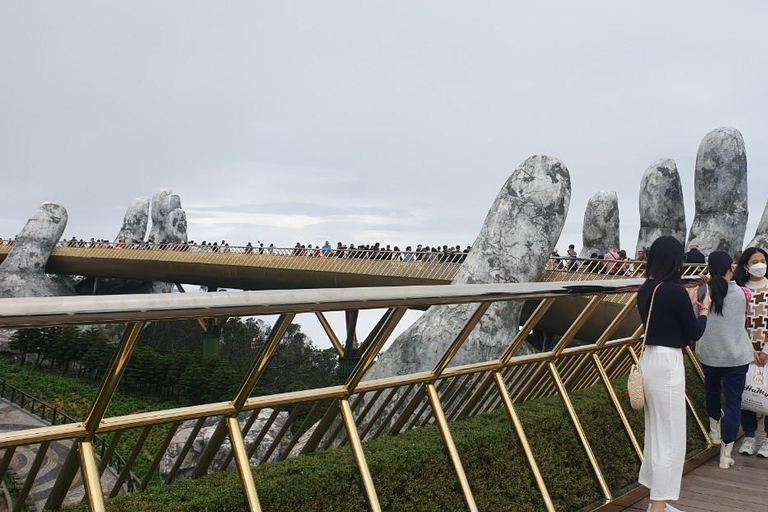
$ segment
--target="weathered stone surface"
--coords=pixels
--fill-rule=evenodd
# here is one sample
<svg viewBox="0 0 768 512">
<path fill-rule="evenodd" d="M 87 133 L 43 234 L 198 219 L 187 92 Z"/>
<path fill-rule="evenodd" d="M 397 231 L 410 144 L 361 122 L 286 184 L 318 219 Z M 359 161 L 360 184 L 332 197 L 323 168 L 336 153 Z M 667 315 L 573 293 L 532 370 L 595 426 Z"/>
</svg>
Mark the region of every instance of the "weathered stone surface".
<svg viewBox="0 0 768 512">
<path fill-rule="evenodd" d="M 647 168 L 642 177 L 639 196 L 640 226 L 637 245 L 637 250 L 649 249 L 654 240 L 661 236 L 672 236 L 676 238 L 684 245 L 686 236 L 686 227 L 684 199 L 680 178 L 675 161 L 671 159 L 660 159 L 655 161 Z"/>
<path fill-rule="evenodd" d="M 17 237 L 12 250 L 0 266 L 0 297 L 20 297 L 69 295 L 73 293 L 68 287 L 53 280 L 45 274 L 45 267 L 50 254 L 63 233 L 68 219 L 66 209 L 62 206 L 51 203 L 44 203 L 30 219 Z"/>
<path fill-rule="evenodd" d="M 124 217 L 123 224 L 121 229 L 117 236 L 116 240 L 127 244 L 143 242 L 147 231 L 149 215 L 149 199 L 141 197 L 135 199 L 128 208 Z"/>
<path fill-rule="evenodd" d="M 190 450 L 182 463 L 174 481 L 181 480 L 188 477 L 196 466 L 221 418 L 217 416 L 206 419 L 195 440 Z M 179 427 L 161 461 L 159 469 L 161 478 L 165 481 L 185 444 L 192 433 L 196 420 L 190 420 L 185 422 Z M 260 442 L 258 447 L 251 460 L 252 465 L 263 462 L 263 458 L 287 420 L 288 413 L 283 411 L 279 413 Z M 245 443 L 248 448 L 261 434 L 273 411 L 269 409 L 262 409 L 245 438 Z M 221 471 L 224 460 L 232 449 L 228 436 L 217 453 L 209 471 Z M 277 460 L 278 456 L 286 449 L 291 440 L 290 433 L 286 433 L 279 445 L 272 453 L 269 458 L 270 462 Z M 237 417 L 242 429 L 252 412 L 243 412 Z M 233 460 L 229 468 L 236 466 Z"/>
<path fill-rule="evenodd" d="M 152 196 L 151 210 L 152 226 L 147 240 L 153 243 L 161 243 L 164 241 L 163 237 L 168 216 L 174 209 L 181 208 L 180 196 L 176 195 L 169 189 L 162 189 Z"/>
<path fill-rule="evenodd" d="M 688 243 L 697 243 L 705 255 L 717 250 L 722 250 L 732 253 L 742 249 L 748 216 L 747 161 L 743 137 L 736 128 L 722 127 L 709 132 L 703 139 L 699 146 L 696 162 L 695 181 L 695 217 L 689 233 Z"/>
<path fill-rule="evenodd" d="M 588 258 L 593 252 L 603 256 L 607 251 L 610 244 L 620 248 L 620 225 L 618 199 L 617 193 L 613 191 L 600 191 L 589 199 L 584 215 L 583 230 L 583 247 L 579 257 Z"/>
<path fill-rule="evenodd" d="M 568 169 L 556 158 L 538 155 L 528 158 L 518 167 L 507 181 L 492 206 L 470 253 L 453 282 L 457 284 L 527 282 L 538 279 L 561 233 L 569 207 L 571 191 Z M 475 305 L 433 306 L 407 330 L 398 337 L 367 374 L 366 379 L 405 374 L 431 369 L 454 339 L 475 309 Z M 517 333 L 521 304 L 508 302 L 493 304 L 454 359 L 452 365 L 488 360 L 499 356 Z"/>
<path fill-rule="evenodd" d="M 187 224 L 186 215 L 183 209 L 179 208 L 175 208 L 167 215 L 161 233 L 161 239 L 168 243 L 181 244 L 187 242 Z"/>
<path fill-rule="evenodd" d="M 760 221 L 757 228 L 755 236 L 745 247 L 759 247 L 765 250 L 768 250 L 768 203 L 767 203 Z"/>
</svg>

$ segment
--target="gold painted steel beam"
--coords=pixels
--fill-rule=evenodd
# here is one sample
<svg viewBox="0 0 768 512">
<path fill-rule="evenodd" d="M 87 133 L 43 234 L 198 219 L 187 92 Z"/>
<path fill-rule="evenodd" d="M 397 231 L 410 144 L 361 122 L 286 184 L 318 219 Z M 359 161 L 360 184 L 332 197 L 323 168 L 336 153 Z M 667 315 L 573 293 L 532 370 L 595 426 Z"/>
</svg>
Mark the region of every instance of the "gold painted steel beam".
<svg viewBox="0 0 768 512">
<path fill-rule="evenodd" d="M 106 449 L 99 462 L 99 474 L 102 475 L 108 466 L 109 462 L 113 455 L 115 451 L 123 432 L 121 431 L 116 431 L 112 436 L 108 444 Z"/>
<path fill-rule="evenodd" d="M 363 442 L 366 436 L 381 416 L 381 415 L 386 409 L 389 404 L 393 399 L 397 393 L 398 388 L 390 388 L 388 395 L 384 397 L 376 411 L 366 424 L 366 425 L 360 433 L 360 437 Z"/>
<path fill-rule="evenodd" d="M 416 384 L 409 384 L 403 392 L 401 387 L 397 391 L 402 391 L 399 396 L 395 403 L 391 408 L 372 436 L 374 438 L 380 437 L 385 429 L 389 428 L 390 430 L 394 428 L 394 424 L 391 424 L 395 416 L 410 395 L 413 390 L 416 386 Z"/>
<path fill-rule="evenodd" d="M 448 452 L 455 470 L 466 503 L 470 511 L 477 512 L 478 510 L 459 455 L 452 437 L 448 423 L 444 415 L 436 388 L 431 382 L 425 385 L 428 398 L 432 407 L 436 422 L 445 446 Z"/>
<path fill-rule="evenodd" d="M 16 497 L 17 504 L 24 504 L 29 494 L 33 484 L 42 465 L 45 460 L 45 457 L 51 443 L 47 441 L 40 444 L 23 484 Z"/>
<path fill-rule="evenodd" d="M 147 439 L 153 427 L 149 426 L 144 428 L 138 438 L 127 460 L 125 465 L 120 472 L 112 489 L 109 494 L 109 498 L 112 498 L 118 495 L 120 489 L 127 479 L 131 478 L 131 470 Z"/>
<path fill-rule="evenodd" d="M 272 329 L 263 347 L 243 381 L 238 391 L 232 401 L 232 404 L 235 410 L 235 414 L 241 411 L 246 401 L 252 392 L 259 379 L 261 378 L 285 333 L 288 327 L 293 320 L 295 316 L 294 314 L 282 314 L 278 319 Z"/>
<path fill-rule="evenodd" d="M 499 371 L 493 373 L 493 378 L 499 393 L 512 423 L 534 479 L 542 497 L 545 508 L 548 512 L 554 512 L 555 508 L 550 496 L 544 479 L 540 471 L 523 426 L 519 418 L 507 390 L 506 385 Z"/>
<path fill-rule="evenodd" d="M 261 411 L 257 409 L 253 411 L 246 422 L 241 429 L 241 433 L 244 439 L 245 438 L 258 417 Z M 227 455 L 223 460 L 220 467 L 220 472 L 228 469 L 230 464 L 233 459 L 234 452 L 231 447 Z"/>
<path fill-rule="evenodd" d="M 279 409 L 274 409 L 267 421 L 262 428 L 262 430 L 252 444 L 247 450 L 249 460 L 253 457 L 260 444 L 281 412 Z"/>
<path fill-rule="evenodd" d="M 248 507 L 251 512 L 261 512 L 261 506 L 258 497 L 248 456 L 238 422 L 237 417 L 229 417 L 226 419 L 237 468 L 240 478 Z"/>
<path fill-rule="evenodd" d="M 553 362 L 549 362 L 547 365 L 549 372 L 557 387 L 558 392 L 566 408 L 591 465 L 606 500 L 609 502 L 613 500 L 612 494 L 583 428 L 576 412 L 555 366 Z"/>
<path fill-rule="evenodd" d="M 330 436 L 326 439 L 322 449 L 327 449 L 331 447 L 335 441 L 342 429 L 344 424 L 343 422 L 343 418 L 340 417 L 338 423 L 337 421 Z M 351 407 L 353 411 L 355 410 L 364 397 L 364 394 L 361 393 L 356 396 L 351 403 Z"/>
<path fill-rule="evenodd" d="M 344 357 L 345 353 L 344 348 L 327 319 L 324 313 L 317 311 L 315 314 L 319 322 L 337 353 L 340 357 Z"/>
<path fill-rule="evenodd" d="M 351 374 L 344 386 L 350 394 L 353 392 L 373 363 L 390 336 L 403 316 L 407 311 L 407 307 L 397 307 L 390 310 L 386 320 L 380 331 L 365 351 L 360 360 L 360 361 Z"/>
<path fill-rule="evenodd" d="M 172 423 L 162 443 L 156 452 L 156 454 L 149 468 L 139 484 L 138 489 L 142 491 L 146 489 L 147 486 L 153 477 L 155 472 L 158 468 L 163 457 L 174 436 L 181 424 L 179 421 Z"/>
<path fill-rule="evenodd" d="M 447 367 L 458 352 L 463 344 L 468 338 L 476 326 L 485 314 L 488 309 L 492 304 L 492 302 L 482 302 L 477 307 L 474 312 L 465 324 L 458 335 L 452 343 L 446 350 L 432 371 L 435 376 L 439 376 Z"/>
<path fill-rule="evenodd" d="M 620 418 L 626 433 L 640 461 L 643 461 L 643 451 L 639 444 L 634 432 L 619 400 L 598 355 L 593 353 L 592 358 L 605 388 Z"/>
<path fill-rule="evenodd" d="M 603 300 L 606 295 L 595 295 L 589 302 L 563 335 L 551 352 L 556 357 L 562 354 L 563 351 L 574 338 L 589 319 Z"/>
<path fill-rule="evenodd" d="M 690 346 L 686 346 L 685 351 L 692 365 L 703 383 L 705 380 L 705 376 L 701 367 L 700 363 L 694 353 Z"/>
<path fill-rule="evenodd" d="M 369 469 L 358 433 L 353 413 L 349 403 L 347 399 L 340 399 L 339 405 L 346 430 L 355 461 L 359 471 L 369 506 L 372 512 L 380 512 L 381 509 L 373 480 Z"/>
<path fill-rule="evenodd" d="M 686 392 L 685 398 L 686 404 L 692 415 L 698 427 L 704 438 L 708 448 L 710 448 L 713 446 L 711 440 L 709 436 L 708 429 L 702 421 L 689 397 Z"/>
<path fill-rule="evenodd" d="M 168 484 L 172 483 L 176 475 L 193 444 L 206 419 L 205 417 L 201 417 L 196 421 L 190 434 L 166 478 L 166 483 Z"/>
<path fill-rule="evenodd" d="M 286 459 L 296 444 L 312 425 L 315 417 L 320 407 L 321 402 L 317 400 L 313 405 L 307 415 L 302 422 L 297 430 L 293 434 L 291 440 L 283 451 L 283 452 L 278 455 L 278 462 Z"/>
<path fill-rule="evenodd" d="M 90 441 L 87 441 L 79 443 L 79 450 L 81 467 L 85 489 L 85 495 L 89 508 L 90 512 L 105 512 L 106 508 L 100 476 L 93 445 Z"/>
<path fill-rule="evenodd" d="M 11 446 L 5 450 L 2 460 L 0 462 L 0 483 L 4 480 L 5 476 L 15 452 L 16 448 L 15 446 Z"/>
<path fill-rule="evenodd" d="M 526 321 L 513 341 L 499 359 L 502 366 L 506 366 L 526 340 L 529 334 L 544 316 L 554 302 L 555 298 L 546 298 L 540 302 L 536 309 Z"/>
<path fill-rule="evenodd" d="M 83 423 L 89 435 L 83 441 L 91 441 L 96 434 L 97 429 L 103 418 L 110 401 L 121 379 L 135 348 L 144 323 L 140 322 L 135 322 L 126 327 L 125 333 L 116 351 L 109 368 L 101 384 L 89 413 Z"/>
<path fill-rule="evenodd" d="M 319 445 L 323 438 L 327 433 L 331 425 L 338 414 L 338 403 L 336 400 L 332 400 L 322 418 L 302 449 L 300 454 L 305 454 L 315 450 Z"/>
<path fill-rule="evenodd" d="M 44 508 L 46 510 L 56 510 L 60 509 L 73 480 L 79 468 L 79 453 L 77 447 L 77 443 L 73 443 L 66 458 L 60 468 L 59 473 L 46 501 Z"/>
</svg>

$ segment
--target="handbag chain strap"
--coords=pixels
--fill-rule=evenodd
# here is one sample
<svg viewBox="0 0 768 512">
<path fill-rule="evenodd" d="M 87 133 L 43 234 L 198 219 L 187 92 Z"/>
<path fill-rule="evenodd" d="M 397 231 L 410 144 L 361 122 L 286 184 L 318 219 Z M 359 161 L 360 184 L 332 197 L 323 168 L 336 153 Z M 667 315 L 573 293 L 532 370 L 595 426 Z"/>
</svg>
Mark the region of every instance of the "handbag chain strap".
<svg viewBox="0 0 768 512">
<path fill-rule="evenodd" d="M 656 293 L 660 287 L 664 283 L 659 283 L 654 289 L 651 300 L 648 312 L 648 316 L 642 342 L 640 354 L 638 359 L 641 361 L 644 353 L 646 342 L 646 337 L 649 331 L 650 324 L 654 301 L 655 299 Z"/>
</svg>

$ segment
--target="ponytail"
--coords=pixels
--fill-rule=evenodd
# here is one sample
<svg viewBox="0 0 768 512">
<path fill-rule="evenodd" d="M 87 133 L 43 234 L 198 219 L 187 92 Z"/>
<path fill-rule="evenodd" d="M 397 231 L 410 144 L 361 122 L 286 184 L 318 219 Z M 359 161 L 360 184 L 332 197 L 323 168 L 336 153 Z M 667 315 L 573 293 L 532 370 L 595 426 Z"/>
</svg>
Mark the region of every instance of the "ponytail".
<svg viewBox="0 0 768 512">
<path fill-rule="evenodd" d="M 712 275 L 710 283 L 710 293 L 712 300 L 712 310 L 714 313 L 722 315 L 724 299 L 728 291 L 728 283 L 722 275 Z"/>
<path fill-rule="evenodd" d="M 724 300 L 728 292 L 728 283 L 724 277 L 731 268 L 733 261 L 729 254 L 723 251 L 715 251 L 709 255 L 708 265 L 710 274 L 710 295 L 712 299 L 712 312 L 722 315 Z"/>
</svg>

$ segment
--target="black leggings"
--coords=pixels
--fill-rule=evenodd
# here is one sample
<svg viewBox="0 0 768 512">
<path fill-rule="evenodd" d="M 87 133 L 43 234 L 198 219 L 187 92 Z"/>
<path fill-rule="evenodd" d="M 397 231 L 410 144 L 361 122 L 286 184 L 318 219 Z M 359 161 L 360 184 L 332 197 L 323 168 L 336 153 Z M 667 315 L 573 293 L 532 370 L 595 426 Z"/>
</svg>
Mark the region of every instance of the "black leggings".
<svg viewBox="0 0 768 512">
<path fill-rule="evenodd" d="M 742 428 L 743 428 L 746 437 L 755 437 L 757 426 L 758 421 L 756 413 L 751 411 L 746 410 L 742 410 L 741 417 Z M 768 417 L 764 422 L 764 427 L 768 436 Z"/>
</svg>

